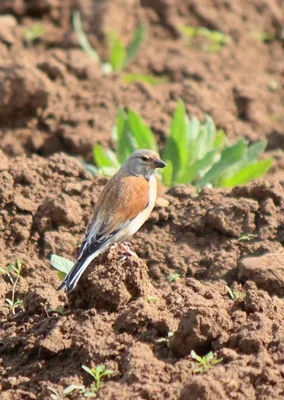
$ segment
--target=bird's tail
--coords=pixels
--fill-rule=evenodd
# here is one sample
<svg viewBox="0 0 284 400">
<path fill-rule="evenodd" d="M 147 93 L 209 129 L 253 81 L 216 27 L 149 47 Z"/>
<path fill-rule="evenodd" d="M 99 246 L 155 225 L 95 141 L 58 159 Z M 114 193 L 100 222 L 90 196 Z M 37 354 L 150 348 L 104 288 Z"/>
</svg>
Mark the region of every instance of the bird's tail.
<svg viewBox="0 0 284 400">
<path fill-rule="evenodd" d="M 83 273 L 92 261 L 98 254 L 101 251 L 97 251 L 87 257 L 82 257 L 77 260 L 72 269 L 65 278 L 61 284 L 57 289 L 57 290 L 66 289 L 66 292 L 69 293 L 74 290 L 77 284 Z"/>
</svg>

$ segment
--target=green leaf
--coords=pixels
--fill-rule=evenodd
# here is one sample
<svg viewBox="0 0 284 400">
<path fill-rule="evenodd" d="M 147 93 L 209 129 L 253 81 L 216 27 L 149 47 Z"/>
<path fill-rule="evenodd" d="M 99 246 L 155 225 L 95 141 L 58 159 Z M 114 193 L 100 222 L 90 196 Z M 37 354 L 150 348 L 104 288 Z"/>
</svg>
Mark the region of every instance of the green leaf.
<svg viewBox="0 0 284 400">
<path fill-rule="evenodd" d="M 186 125 L 186 112 L 184 104 L 180 99 L 175 110 L 171 124 L 170 131 L 170 135 L 176 143 L 178 149 L 179 159 L 179 174 L 183 171 L 186 165 L 187 161 L 187 151 L 188 145 L 186 131 L 187 126 Z M 174 173 L 175 176 L 175 170 Z"/>
<path fill-rule="evenodd" d="M 64 280 L 67 275 L 67 273 L 61 271 L 57 271 L 57 276 L 58 276 L 60 280 Z"/>
<path fill-rule="evenodd" d="M 249 147 L 246 154 L 246 160 L 248 164 L 253 162 L 257 160 L 257 159 L 266 148 L 267 144 L 267 141 L 265 140 L 261 141 L 260 141 L 249 146 Z"/>
<path fill-rule="evenodd" d="M 138 114 L 131 110 L 129 110 L 128 114 L 128 118 L 130 130 L 135 139 L 136 142 L 138 146 L 138 148 L 142 149 L 146 149 L 157 150 L 157 145 L 154 136 L 152 132 L 143 121 Z"/>
<path fill-rule="evenodd" d="M 225 145 L 227 141 L 226 135 L 225 134 L 223 130 L 217 130 L 215 138 L 213 144 L 213 148 L 216 149 L 222 149 Z"/>
<path fill-rule="evenodd" d="M 146 33 L 146 29 L 145 25 L 141 24 L 140 24 L 134 33 L 134 36 L 132 41 L 126 49 L 125 56 L 123 62 L 123 67 L 125 67 L 136 55 L 139 48 L 141 44 L 144 39 Z"/>
<path fill-rule="evenodd" d="M 269 158 L 261 161 L 258 161 L 243 168 L 233 176 L 227 179 L 221 181 L 222 188 L 223 187 L 232 187 L 245 184 L 251 181 L 252 180 L 259 178 L 268 172 L 273 162 L 273 158 Z"/>
<path fill-rule="evenodd" d="M 77 384 L 73 384 L 68 386 L 63 390 L 63 394 L 66 395 L 72 393 L 72 392 L 77 390 L 81 390 L 81 391 L 85 389 L 85 386 L 83 385 Z"/>
<path fill-rule="evenodd" d="M 196 141 L 199 134 L 200 128 L 200 122 L 197 117 L 192 117 L 187 123 L 187 134 L 189 149 L 189 154 L 192 154 L 192 149 L 195 142 Z M 194 161 L 193 159 L 192 163 Z"/>
<path fill-rule="evenodd" d="M 111 31 L 108 33 L 110 45 L 110 56 L 109 61 L 111 65 L 113 70 L 116 71 L 121 70 L 123 67 L 125 56 L 125 49 L 120 39 L 119 39 L 114 31 Z"/>
<path fill-rule="evenodd" d="M 210 170 L 206 173 L 204 177 L 199 180 L 196 184 L 197 187 L 202 187 L 209 183 L 215 183 L 216 179 L 220 177 L 220 175 L 224 174 L 225 170 L 233 165 L 233 164 L 241 159 L 245 151 L 246 143 L 243 138 L 241 140 L 231 146 L 228 147 L 222 152 L 220 160 L 214 164 Z"/>
<path fill-rule="evenodd" d="M 240 171 L 243 168 L 255 162 L 260 155 L 265 149 L 267 145 L 267 141 L 264 140 L 251 145 L 244 154 L 241 160 L 229 168 L 227 168 L 225 173 L 221 180 L 220 185 L 222 185 L 223 180 L 228 180 L 226 179 L 230 178 Z"/>
<path fill-rule="evenodd" d="M 113 165 L 111 161 L 107 155 L 104 149 L 100 144 L 96 144 L 93 148 L 93 153 L 96 164 L 99 168 L 110 167 L 114 166 Z"/>
<path fill-rule="evenodd" d="M 164 185 L 169 187 L 170 186 L 172 185 L 172 181 L 173 167 L 172 162 L 169 160 L 167 160 L 167 164 L 165 168 L 163 169 L 162 174 L 162 178 Z"/>
<path fill-rule="evenodd" d="M 188 184 L 194 181 L 198 176 L 199 175 L 201 176 L 203 171 L 205 170 L 213 164 L 216 156 L 216 150 L 212 150 L 209 152 L 200 160 L 195 161 L 193 164 L 188 166 L 181 178 L 178 179 L 177 183 Z"/>
<path fill-rule="evenodd" d="M 226 286 L 227 291 L 229 294 L 232 300 L 233 299 L 234 301 L 235 297 L 234 294 L 232 290 L 229 286 Z"/>
<path fill-rule="evenodd" d="M 190 354 L 192 358 L 200 362 L 202 361 L 202 357 L 201 357 L 198 355 L 196 353 L 193 349 Z"/>
<path fill-rule="evenodd" d="M 84 394 L 84 397 L 93 397 L 91 398 L 97 397 L 97 394 L 94 392 L 90 391 L 86 391 Z"/>
<path fill-rule="evenodd" d="M 173 170 L 172 173 L 174 180 L 182 173 L 186 165 L 188 157 L 187 151 L 188 147 L 188 144 L 186 131 L 187 127 L 186 114 L 184 103 L 180 100 L 179 100 L 172 119 L 171 124 L 170 130 L 170 134 L 166 142 L 165 147 L 163 154 L 163 158 L 167 164 L 171 160 Z"/>
<path fill-rule="evenodd" d="M 212 118 L 208 115 L 206 115 L 204 123 L 195 126 L 195 140 L 191 142 L 189 150 L 189 162 L 192 164 L 201 159 L 210 151 L 214 148 L 214 143 L 216 136 L 216 129 L 215 124 Z M 199 128 L 196 133 L 197 127 Z"/>
<path fill-rule="evenodd" d="M 130 129 L 127 114 L 120 108 L 117 113 L 116 123 L 115 134 L 117 138 L 117 145 L 118 161 L 122 164 L 131 153 L 137 149 L 137 146 L 130 134 Z"/>
<path fill-rule="evenodd" d="M 99 365 L 97 365 L 95 370 L 97 374 L 98 373 L 100 374 L 105 371 L 105 365 L 101 364 Z"/>
<path fill-rule="evenodd" d="M 82 24 L 80 13 L 79 11 L 75 11 L 73 14 L 73 26 L 78 39 L 80 45 L 85 53 L 93 60 L 97 62 L 101 63 L 100 57 L 93 47 L 91 45 L 83 29 Z"/>
<path fill-rule="evenodd" d="M 110 369 L 106 369 L 103 373 L 104 376 L 116 375 L 118 373 L 115 371 Z"/>
<path fill-rule="evenodd" d="M 45 28 L 43 25 L 39 24 L 33 24 L 31 27 L 27 28 L 24 32 L 24 40 L 27 42 L 32 42 L 37 39 L 41 37 L 45 32 Z"/>
<path fill-rule="evenodd" d="M 84 365 L 81 366 L 82 368 L 83 369 L 88 373 L 95 378 L 95 374 L 93 370 Z"/>
<path fill-rule="evenodd" d="M 8 271 L 0 266 L 0 272 L 3 274 L 8 275 Z"/>
<path fill-rule="evenodd" d="M 123 76 L 123 81 L 126 83 L 131 83 L 136 81 L 138 82 L 142 82 L 147 83 L 151 85 L 153 85 L 165 83 L 169 81 L 169 78 L 166 76 L 159 76 L 157 77 L 152 75 L 148 75 L 136 73 L 130 73 Z"/>
<path fill-rule="evenodd" d="M 206 361 L 211 361 L 213 358 L 213 352 L 212 351 L 210 352 L 206 355 L 205 356 Z"/>
<path fill-rule="evenodd" d="M 72 268 L 74 264 L 73 262 L 69 260 L 59 256 L 52 254 L 51 257 L 50 261 L 52 266 L 59 271 L 64 272 L 62 273 L 68 274 Z"/>
</svg>

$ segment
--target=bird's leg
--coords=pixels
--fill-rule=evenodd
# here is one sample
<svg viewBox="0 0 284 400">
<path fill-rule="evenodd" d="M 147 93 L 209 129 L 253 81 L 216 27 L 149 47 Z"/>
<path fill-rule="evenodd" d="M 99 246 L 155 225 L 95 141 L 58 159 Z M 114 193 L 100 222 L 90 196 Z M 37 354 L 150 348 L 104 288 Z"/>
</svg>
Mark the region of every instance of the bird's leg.
<svg viewBox="0 0 284 400">
<path fill-rule="evenodd" d="M 133 251 L 130 248 L 130 243 L 125 242 L 121 244 L 119 244 L 119 248 L 122 250 L 122 254 L 124 254 L 119 258 L 119 262 L 121 263 L 125 261 L 128 257 L 133 256 L 137 257 L 137 254 Z"/>
<path fill-rule="evenodd" d="M 136 256 L 137 258 L 137 254 L 133 251 L 132 251 L 130 247 L 130 243 L 128 242 L 123 242 L 125 243 L 121 243 L 120 246 L 124 251 L 126 256 Z"/>
</svg>

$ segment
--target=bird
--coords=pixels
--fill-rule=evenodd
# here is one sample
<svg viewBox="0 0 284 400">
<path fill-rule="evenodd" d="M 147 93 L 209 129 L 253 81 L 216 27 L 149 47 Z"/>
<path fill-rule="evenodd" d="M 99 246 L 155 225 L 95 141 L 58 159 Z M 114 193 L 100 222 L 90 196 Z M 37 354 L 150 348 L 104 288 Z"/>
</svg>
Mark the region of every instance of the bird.
<svg viewBox="0 0 284 400">
<path fill-rule="evenodd" d="M 160 157 L 158 153 L 151 150 L 144 149 L 134 151 L 126 160 L 118 171 L 106 184 L 94 208 L 93 213 L 86 230 L 85 237 L 83 241 L 74 265 L 57 290 L 65 289 L 68 294 L 73 291 L 85 270 L 96 257 L 113 245 L 126 240 L 138 231 L 148 218 L 155 205 L 157 196 L 157 179 L 155 175 L 156 168 L 163 168 L 167 165 Z"/>
</svg>

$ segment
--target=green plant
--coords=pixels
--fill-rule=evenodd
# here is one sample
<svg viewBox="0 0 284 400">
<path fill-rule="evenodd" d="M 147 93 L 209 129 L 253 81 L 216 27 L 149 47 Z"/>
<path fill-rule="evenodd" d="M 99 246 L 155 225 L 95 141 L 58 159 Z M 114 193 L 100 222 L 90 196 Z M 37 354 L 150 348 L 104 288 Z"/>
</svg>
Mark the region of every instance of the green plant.
<svg viewBox="0 0 284 400">
<path fill-rule="evenodd" d="M 95 382 L 89 387 L 85 387 L 84 385 L 76 384 L 72 384 L 68 386 L 63 390 L 60 395 L 57 390 L 49 386 L 46 388 L 51 392 L 50 397 L 54 400 L 61 400 L 65 399 L 68 395 L 76 393 L 81 394 L 85 397 L 96 397 L 97 393 L 100 388 L 102 384 L 101 380 L 103 377 L 107 377 L 111 376 L 116 375 L 116 371 L 111 370 L 109 369 L 105 369 L 105 365 L 98 365 L 95 369 L 91 369 L 83 365 L 82 364 L 82 368 L 87 372 L 94 378 Z"/>
<path fill-rule="evenodd" d="M 202 123 L 195 117 L 188 118 L 184 104 L 180 99 L 173 115 L 168 136 L 161 157 L 167 164 L 162 173 L 163 184 L 170 187 L 176 184 L 193 184 L 199 189 L 205 186 L 224 187 L 232 187 L 249 182 L 264 175 L 272 165 L 273 159 L 269 158 L 259 161 L 257 160 L 266 147 L 267 141 L 262 141 L 249 145 L 243 138 L 230 146 L 223 130 L 217 130 L 213 119 L 207 115 Z M 116 123 L 112 131 L 112 135 L 115 145 L 115 152 L 109 149 L 105 150 L 99 143 L 93 147 L 94 160 L 97 167 L 87 165 L 95 175 L 99 173 L 109 176 L 114 174 L 129 155 L 134 151 L 140 148 L 145 148 L 157 151 L 158 147 L 153 133 L 137 113 L 131 110 L 126 111 L 119 109 L 117 113 Z"/>
<path fill-rule="evenodd" d="M 16 290 L 18 282 L 20 278 L 21 274 L 22 263 L 21 260 L 17 259 L 15 263 L 10 263 L 6 269 L 1 267 L 0 268 L 0 272 L 8 277 L 12 285 L 12 294 L 11 299 L 6 298 L 6 302 L 8 303 L 13 314 L 15 314 L 15 309 L 19 308 L 24 310 L 24 305 L 23 301 L 18 298 L 16 298 Z"/>
<path fill-rule="evenodd" d="M 54 268 L 58 271 L 57 274 L 60 279 L 63 280 L 65 277 L 71 270 L 74 264 L 73 262 L 65 258 L 52 254 L 51 257 L 50 261 L 53 268 Z"/>
<path fill-rule="evenodd" d="M 43 307 L 47 317 L 49 318 L 50 316 L 50 314 L 55 314 L 53 313 L 59 314 L 63 314 L 64 310 L 64 307 L 62 306 L 58 306 L 54 309 L 49 307 L 47 302 L 39 304 Z"/>
<path fill-rule="evenodd" d="M 243 234 L 239 236 L 237 240 L 240 242 L 244 241 L 248 241 L 252 240 L 252 239 L 257 237 L 257 235 L 250 233 L 243 233 Z"/>
<path fill-rule="evenodd" d="M 66 398 L 69 395 L 75 392 L 85 395 L 86 391 L 87 391 L 84 385 L 79 385 L 73 384 L 75 385 L 70 385 L 65 388 L 62 393 L 63 394 L 59 394 L 57 390 L 49 386 L 46 388 L 51 392 L 53 392 L 50 395 L 51 399 L 56 400 L 62 400 Z M 94 397 L 96 396 L 91 396 Z"/>
<path fill-rule="evenodd" d="M 227 292 L 228 292 L 230 296 L 233 301 L 237 301 L 241 302 L 245 299 L 246 295 L 245 291 L 241 288 L 242 289 L 233 289 L 228 286 L 226 286 Z"/>
<path fill-rule="evenodd" d="M 82 365 L 82 368 L 93 377 L 95 382 L 93 383 L 87 392 L 85 392 L 85 396 L 88 397 L 95 397 L 91 395 L 94 394 L 95 396 L 102 384 L 101 380 L 102 380 L 103 377 L 107 377 L 111 376 L 116 375 L 116 371 L 111 370 L 105 368 L 105 365 L 97 365 L 95 369 L 91 369 L 87 367 L 84 365 Z"/>
<path fill-rule="evenodd" d="M 158 302 L 158 299 L 155 297 L 150 295 L 150 296 L 147 297 L 148 302 L 150 303 L 154 303 Z"/>
<path fill-rule="evenodd" d="M 222 358 L 217 359 L 217 357 L 212 353 L 214 352 L 210 352 L 206 355 L 202 357 L 196 354 L 194 350 L 192 350 L 191 353 L 191 357 L 198 362 L 193 364 L 193 372 L 196 373 L 200 373 L 202 374 L 208 370 L 214 365 L 218 364 L 219 363 L 224 359 Z"/>
<path fill-rule="evenodd" d="M 24 40 L 29 43 L 30 43 L 41 37 L 45 32 L 45 28 L 43 25 L 39 24 L 33 24 L 31 27 L 27 28 L 24 32 Z"/>
<path fill-rule="evenodd" d="M 167 279 L 171 284 L 171 282 L 175 282 L 181 278 L 181 274 L 180 273 L 174 272 L 175 273 L 171 273 L 167 278 Z"/>
<path fill-rule="evenodd" d="M 83 29 L 82 24 L 81 17 L 79 11 L 75 11 L 73 14 L 73 23 L 74 29 L 77 35 L 79 43 L 84 51 L 89 57 L 95 61 L 100 62 L 103 73 L 109 73 L 113 71 L 120 71 L 124 69 L 133 59 L 136 55 L 141 44 L 145 37 L 146 29 L 144 25 L 140 24 L 137 28 L 134 33 L 133 38 L 129 45 L 125 47 L 122 42 L 114 31 L 109 32 L 109 58 L 108 62 L 102 62 L 97 52 L 91 45 Z"/>
<path fill-rule="evenodd" d="M 167 343 L 165 344 L 169 345 L 169 341 L 170 337 L 174 336 L 173 335 L 173 332 L 168 332 L 168 333 L 167 337 L 160 338 L 156 340 L 156 343 Z"/>
<path fill-rule="evenodd" d="M 151 85 L 155 85 L 168 82 L 169 80 L 169 78 L 168 77 L 164 75 L 162 76 L 157 76 L 144 74 L 132 73 L 128 73 L 130 74 L 125 74 L 123 77 L 123 81 L 126 83 L 131 83 L 136 81 L 138 82 L 142 82 L 147 83 Z"/>
<path fill-rule="evenodd" d="M 184 36 L 190 40 L 196 37 L 201 37 L 205 38 L 208 42 L 203 47 L 205 51 L 212 52 L 217 52 L 221 50 L 223 46 L 227 44 L 231 41 L 231 37 L 222 33 L 221 31 L 211 30 L 205 27 L 198 27 L 178 25 L 178 29 Z"/>
</svg>

